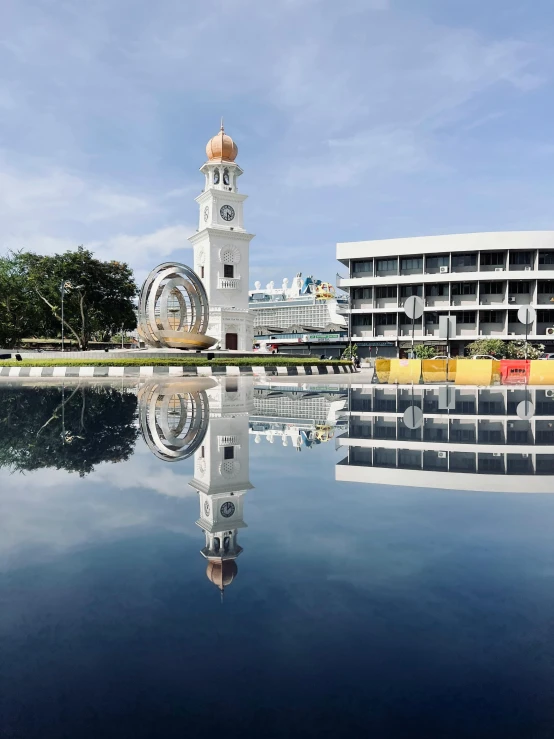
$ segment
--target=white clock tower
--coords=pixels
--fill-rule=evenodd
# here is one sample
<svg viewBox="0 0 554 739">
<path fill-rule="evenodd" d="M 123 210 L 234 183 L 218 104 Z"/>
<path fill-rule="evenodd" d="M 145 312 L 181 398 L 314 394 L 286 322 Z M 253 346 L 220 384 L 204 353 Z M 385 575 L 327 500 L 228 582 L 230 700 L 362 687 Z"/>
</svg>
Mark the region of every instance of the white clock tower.
<svg viewBox="0 0 554 739">
<path fill-rule="evenodd" d="M 248 525 L 244 522 L 244 497 L 246 492 L 252 488 L 249 478 L 249 416 L 252 409 L 253 397 L 252 384 L 239 376 L 218 379 L 218 385 L 208 390 L 210 413 L 210 421 L 202 444 L 194 455 L 194 476 L 189 484 L 199 493 L 200 516 L 196 523 L 205 533 L 205 545 L 200 552 L 208 562 L 206 575 L 221 591 L 232 582 L 237 573 L 236 559 L 243 550 L 238 541 L 238 531 Z"/>
<path fill-rule="evenodd" d="M 254 235 L 247 232 L 244 227 L 243 206 L 247 196 L 238 192 L 237 180 L 243 171 L 235 162 L 238 153 L 238 149 L 232 138 L 225 134 L 222 123 L 220 132 L 209 141 L 206 148 L 207 160 L 200 170 L 205 175 L 205 188 L 195 201 L 199 204 L 199 223 L 197 232 L 189 239 L 194 249 L 194 270 L 200 277 L 208 295 L 210 315 L 208 334 L 219 339 L 221 348 L 229 350 L 251 351 L 253 343 L 253 320 L 248 308 L 249 266 L 249 244 Z"/>
</svg>

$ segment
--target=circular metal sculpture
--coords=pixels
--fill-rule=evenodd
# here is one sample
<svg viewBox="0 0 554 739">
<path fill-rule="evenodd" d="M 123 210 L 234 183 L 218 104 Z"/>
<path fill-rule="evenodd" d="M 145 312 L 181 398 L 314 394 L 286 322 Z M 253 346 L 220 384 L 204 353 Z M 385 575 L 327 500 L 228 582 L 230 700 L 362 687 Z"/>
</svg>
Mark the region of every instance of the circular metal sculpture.
<svg viewBox="0 0 554 739">
<path fill-rule="evenodd" d="M 155 268 L 148 276 L 141 290 L 139 301 L 138 330 L 147 345 L 160 348 L 197 349 L 206 349 L 216 343 L 216 339 L 206 335 L 209 318 L 208 298 L 203 285 L 196 273 L 185 265 L 177 263 L 164 263 Z"/>
<path fill-rule="evenodd" d="M 149 449 L 160 459 L 170 462 L 181 461 L 191 456 L 203 442 L 209 422 L 209 401 L 205 390 L 192 388 L 188 389 L 181 384 L 167 384 L 149 383 L 139 391 L 139 414 L 142 433 Z"/>
</svg>

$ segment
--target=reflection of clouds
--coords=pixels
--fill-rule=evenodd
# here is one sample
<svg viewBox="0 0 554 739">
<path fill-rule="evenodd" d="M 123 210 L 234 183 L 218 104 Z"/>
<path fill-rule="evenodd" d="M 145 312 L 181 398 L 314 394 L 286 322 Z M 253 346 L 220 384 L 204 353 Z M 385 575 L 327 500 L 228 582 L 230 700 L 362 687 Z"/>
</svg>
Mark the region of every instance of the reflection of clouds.
<svg viewBox="0 0 554 739">
<path fill-rule="evenodd" d="M 140 443 L 130 461 L 117 464 L 100 464 L 89 477 L 81 478 L 62 470 L 46 469 L 24 474 L 11 474 L 6 470 L 0 470 L 0 569 L 29 564 L 102 539 L 122 538 L 141 528 L 160 528 L 189 534 L 194 515 L 182 509 L 182 504 L 177 498 L 192 498 L 197 495 L 187 484 L 190 474 L 189 464 L 177 467 L 162 464 Z"/>
</svg>

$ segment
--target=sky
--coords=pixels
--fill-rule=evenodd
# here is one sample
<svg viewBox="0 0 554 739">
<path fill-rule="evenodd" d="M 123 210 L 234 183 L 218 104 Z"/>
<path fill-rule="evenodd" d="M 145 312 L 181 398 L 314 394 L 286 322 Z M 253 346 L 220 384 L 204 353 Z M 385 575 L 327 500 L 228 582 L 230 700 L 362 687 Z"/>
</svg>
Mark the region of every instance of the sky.
<svg viewBox="0 0 554 739">
<path fill-rule="evenodd" d="M 218 131 L 221 116 L 239 148 L 238 162 L 244 170 L 239 189 L 250 197 L 245 205 L 245 226 L 257 236 L 251 243 L 250 281 L 289 280 L 299 271 L 333 282 L 339 265 L 334 258 L 336 242 L 447 233 L 553 229 L 554 101 L 554 6 L 550 0 L 463 0 L 213 0 L 91 0 L 85 3 L 68 0 L 3 0 L 0 36 L 0 254 L 16 248 L 51 254 L 83 244 L 101 258 L 128 261 L 140 282 L 158 263 L 172 259 L 193 264 L 187 237 L 195 231 L 206 141 Z"/>
</svg>

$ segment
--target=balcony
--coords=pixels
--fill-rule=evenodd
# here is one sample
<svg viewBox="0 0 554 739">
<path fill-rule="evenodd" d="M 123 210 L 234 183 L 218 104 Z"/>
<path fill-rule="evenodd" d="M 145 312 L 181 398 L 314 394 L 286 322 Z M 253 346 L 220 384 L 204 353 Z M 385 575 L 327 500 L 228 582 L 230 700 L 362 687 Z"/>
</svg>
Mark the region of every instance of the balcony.
<svg viewBox="0 0 554 739">
<path fill-rule="evenodd" d="M 227 289 L 234 290 L 240 288 L 240 277 L 231 278 L 219 277 L 218 280 L 218 289 Z"/>
</svg>

